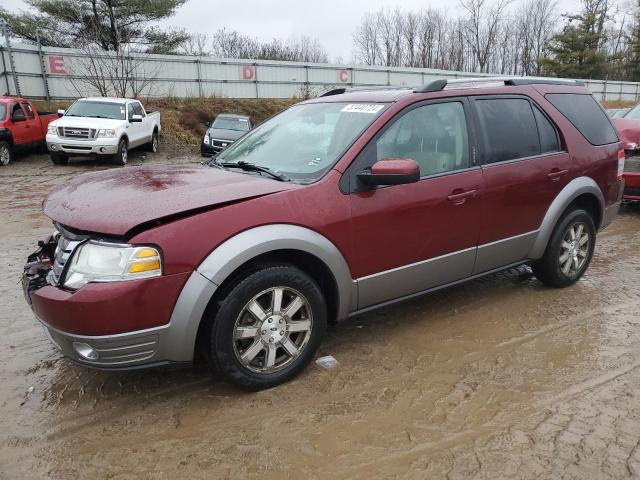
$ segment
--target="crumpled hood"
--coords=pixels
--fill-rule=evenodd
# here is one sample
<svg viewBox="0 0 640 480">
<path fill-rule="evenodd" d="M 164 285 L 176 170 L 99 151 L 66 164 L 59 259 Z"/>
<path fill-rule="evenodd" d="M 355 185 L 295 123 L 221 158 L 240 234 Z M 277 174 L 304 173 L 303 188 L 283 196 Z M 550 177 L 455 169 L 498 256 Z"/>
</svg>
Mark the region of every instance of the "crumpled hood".
<svg viewBox="0 0 640 480">
<path fill-rule="evenodd" d="M 254 175 L 232 172 L 202 165 L 181 165 L 128 167 L 78 175 L 65 184 L 52 191 L 43 202 L 44 213 L 53 220 L 65 226 L 75 229 L 112 235 L 124 235 L 138 225 L 192 211 L 200 210 L 291 189 L 300 188 L 295 184 L 282 182 Z"/>
<path fill-rule="evenodd" d="M 612 123 L 618 132 L 624 148 L 626 150 L 635 150 L 640 149 L 640 120 L 634 120 L 622 118 L 613 118 Z"/>
</svg>

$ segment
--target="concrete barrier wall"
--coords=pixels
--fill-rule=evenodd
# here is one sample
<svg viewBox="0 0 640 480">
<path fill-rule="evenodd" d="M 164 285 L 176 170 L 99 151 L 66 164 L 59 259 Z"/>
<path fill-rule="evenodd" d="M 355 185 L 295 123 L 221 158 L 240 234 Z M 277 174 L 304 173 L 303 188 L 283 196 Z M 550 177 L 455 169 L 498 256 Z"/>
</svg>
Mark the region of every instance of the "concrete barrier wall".
<svg viewBox="0 0 640 480">
<path fill-rule="evenodd" d="M 221 96 L 237 98 L 285 98 L 317 95 L 329 89 L 344 86 L 419 85 L 439 78 L 470 78 L 484 75 L 475 73 L 429 69 L 395 68 L 229 59 L 171 55 L 133 55 L 128 62 L 134 72 L 132 76 L 144 97 L 180 97 Z M 20 95 L 31 98 L 66 99 L 99 94 L 86 76 L 92 61 L 79 50 L 16 44 L 11 47 L 0 47 L 2 61 L 0 65 L 0 94 Z M 637 101 L 640 95 L 640 83 L 612 81 L 584 80 L 587 86 L 599 100 L 616 100 Z"/>
</svg>

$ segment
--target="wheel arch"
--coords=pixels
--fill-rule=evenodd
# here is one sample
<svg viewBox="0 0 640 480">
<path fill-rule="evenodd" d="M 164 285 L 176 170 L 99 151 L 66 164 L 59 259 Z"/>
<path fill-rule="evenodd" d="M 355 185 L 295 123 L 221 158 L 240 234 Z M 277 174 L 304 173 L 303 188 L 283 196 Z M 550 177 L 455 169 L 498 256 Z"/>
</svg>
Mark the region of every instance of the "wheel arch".
<svg viewBox="0 0 640 480">
<path fill-rule="evenodd" d="M 236 280 L 260 265 L 278 263 L 289 263 L 303 270 L 318 282 L 326 297 L 330 322 L 346 318 L 357 303 L 355 286 L 345 259 L 336 246 L 324 236 L 307 228 L 286 224 L 256 227 L 238 234 L 225 241 L 210 253 L 192 274 L 183 289 L 174 307 L 170 322 L 170 341 L 169 350 L 174 352 L 171 359 L 180 361 L 191 360 L 195 352 L 198 336 L 202 334 L 203 321 Z"/>
<path fill-rule="evenodd" d="M 556 197 L 548 209 L 542 221 L 537 237 L 530 253 L 529 258 L 536 260 L 543 256 L 554 229 L 557 224 L 566 211 L 575 207 L 583 208 L 592 214 L 597 229 L 601 227 L 605 206 L 604 197 L 597 183 L 591 177 L 578 177 L 567 184 Z"/>
</svg>

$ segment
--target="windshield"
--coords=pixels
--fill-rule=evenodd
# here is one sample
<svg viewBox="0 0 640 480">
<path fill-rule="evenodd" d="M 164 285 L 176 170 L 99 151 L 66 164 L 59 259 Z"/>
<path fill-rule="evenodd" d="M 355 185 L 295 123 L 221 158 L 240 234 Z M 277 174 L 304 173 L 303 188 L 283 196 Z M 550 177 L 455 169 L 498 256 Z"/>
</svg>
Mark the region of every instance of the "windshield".
<svg viewBox="0 0 640 480">
<path fill-rule="evenodd" d="M 215 121 L 211 124 L 212 128 L 221 129 L 233 130 L 246 132 L 249 131 L 249 123 L 247 119 L 241 118 L 223 117 L 219 117 L 214 120 Z"/>
<path fill-rule="evenodd" d="M 0 103 L 0 121 L 5 120 L 6 112 L 6 104 L 2 103 Z"/>
<path fill-rule="evenodd" d="M 273 171 L 282 173 L 292 180 L 309 183 L 319 179 L 331 168 L 344 152 L 385 109 L 387 104 L 312 103 L 293 106 L 262 124 L 216 157 L 216 163 L 236 163 L 242 161 L 265 167 Z"/>
<path fill-rule="evenodd" d="M 126 120 L 124 104 L 98 101 L 77 101 L 69 107 L 64 116 L 84 117 L 101 118 L 120 120 Z"/>
<path fill-rule="evenodd" d="M 640 105 L 638 105 L 629 110 L 625 115 L 624 113 L 623 118 L 629 119 L 636 120 L 640 119 Z"/>
</svg>

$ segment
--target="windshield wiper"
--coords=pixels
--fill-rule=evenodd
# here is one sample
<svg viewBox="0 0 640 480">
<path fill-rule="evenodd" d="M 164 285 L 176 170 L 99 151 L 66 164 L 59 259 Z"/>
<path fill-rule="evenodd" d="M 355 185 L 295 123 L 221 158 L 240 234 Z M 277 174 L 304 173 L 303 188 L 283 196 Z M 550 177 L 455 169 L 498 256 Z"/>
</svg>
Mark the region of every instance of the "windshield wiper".
<svg viewBox="0 0 640 480">
<path fill-rule="evenodd" d="M 268 175 L 277 180 L 287 182 L 292 180 L 285 175 L 272 170 L 267 167 L 261 166 L 248 162 L 242 161 L 236 162 L 220 162 L 216 159 L 212 159 L 208 164 L 225 168 L 239 168 L 246 171 L 253 171 L 267 174 Z"/>
</svg>

